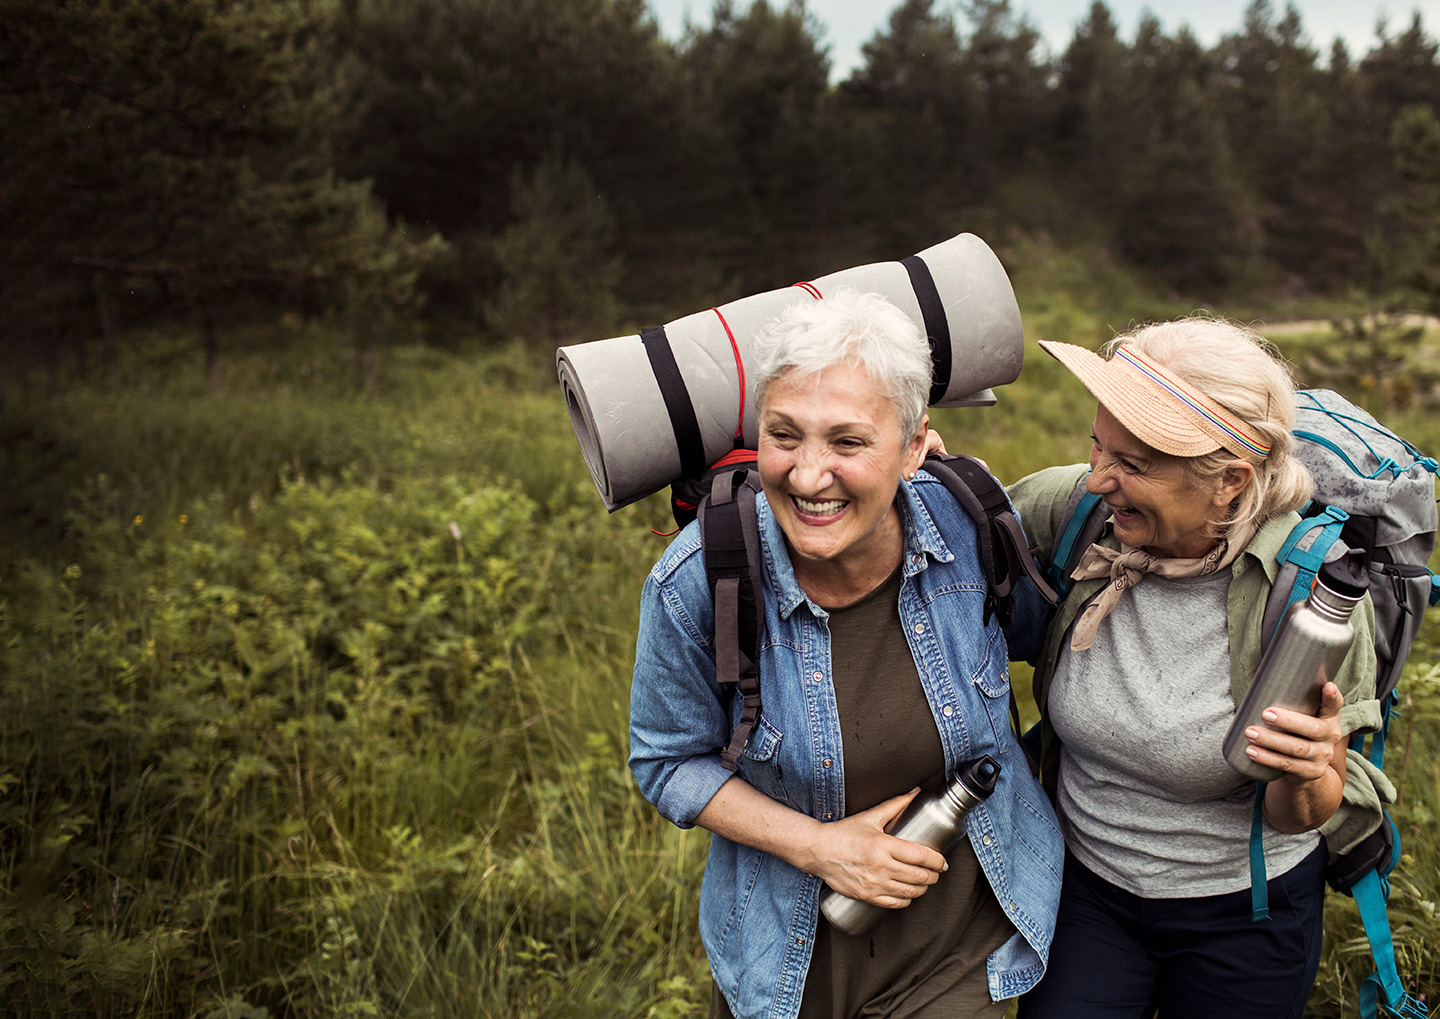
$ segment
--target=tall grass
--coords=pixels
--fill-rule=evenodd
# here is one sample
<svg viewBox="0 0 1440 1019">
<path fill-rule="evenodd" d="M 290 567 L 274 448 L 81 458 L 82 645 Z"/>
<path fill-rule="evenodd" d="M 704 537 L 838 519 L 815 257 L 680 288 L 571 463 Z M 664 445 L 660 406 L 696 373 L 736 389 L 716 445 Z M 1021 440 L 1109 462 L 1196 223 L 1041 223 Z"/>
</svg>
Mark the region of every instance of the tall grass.
<svg viewBox="0 0 1440 1019">
<path fill-rule="evenodd" d="M 545 361 L 515 349 L 468 355 L 398 347 L 378 393 L 354 396 L 344 362 L 282 327 L 284 346 L 257 342 L 215 397 L 184 370 L 135 364 L 126 391 L 85 388 L 0 408 L 8 546 L 0 581 L 0 1011 L 35 1016 L 675 1016 L 703 1014 L 709 979 L 694 922 L 707 836 L 673 829 L 641 800 L 625 767 L 628 688 L 640 580 L 665 543 L 649 532 L 668 518 L 660 498 L 607 517 L 590 485 Z M 1432 620 L 1413 659 L 1390 751 L 1407 860 L 1392 882 L 1401 967 L 1436 998 L 1440 936 L 1434 912 L 1440 869 L 1434 826 L 1439 790 L 1440 640 Z M 980 453 L 1006 479 L 1084 454 L 1088 403 L 1056 363 L 1032 349 L 1024 377 L 993 409 L 936 414 L 952 446 Z M 1367 967 L 1352 904 L 1337 894 L 1327 900 L 1327 950 L 1311 1014 L 1348 1016 Z M 1091 345 L 1110 335 L 1111 320 L 1058 292 L 1026 308 L 1030 335 Z M 1425 448 L 1440 449 L 1440 426 L 1424 415 L 1399 417 Z"/>
</svg>

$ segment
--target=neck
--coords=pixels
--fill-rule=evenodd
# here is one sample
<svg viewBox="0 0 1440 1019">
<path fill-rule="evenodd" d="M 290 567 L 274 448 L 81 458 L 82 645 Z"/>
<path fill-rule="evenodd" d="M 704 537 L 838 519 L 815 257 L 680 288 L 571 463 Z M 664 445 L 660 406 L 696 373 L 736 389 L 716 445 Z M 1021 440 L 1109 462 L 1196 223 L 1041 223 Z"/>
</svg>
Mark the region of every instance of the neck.
<svg viewBox="0 0 1440 1019">
<path fill-rule="evenodd" d="M 901 562 L 904 550 L 899 511 L 894 510 L 888 523 L 865 548 L 827 559 L 798 559 L 787 545 L 796 581 L 807 596 L 815 603 L 830 608 L 842 608 L 863 598 L 884 583 Z"/>
</svg>

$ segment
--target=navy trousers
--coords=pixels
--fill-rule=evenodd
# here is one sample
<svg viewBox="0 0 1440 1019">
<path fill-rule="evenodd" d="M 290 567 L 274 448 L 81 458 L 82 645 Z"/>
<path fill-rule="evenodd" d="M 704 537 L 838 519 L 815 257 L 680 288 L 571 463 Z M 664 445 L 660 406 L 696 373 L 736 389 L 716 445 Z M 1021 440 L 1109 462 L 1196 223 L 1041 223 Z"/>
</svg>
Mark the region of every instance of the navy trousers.
<svg viewBox="0 0 1440 1019">
<path fill-rule="evenodd" d="M 1199 898 L 1143 899 L 1113 885 L 1088 870 L 1067 851 L 1056 931 L 1045 978 L 1020 1000 L 1019 1019 L 1152 1019 L 1229 1019 L 1300 1019 L 1317 973 L 1323 932 L 1325 850 L 1323 844 L 1298 865 L 1268 882 L 1270 919 L 1253 922 L 1249 890 Z"/>
</svg>

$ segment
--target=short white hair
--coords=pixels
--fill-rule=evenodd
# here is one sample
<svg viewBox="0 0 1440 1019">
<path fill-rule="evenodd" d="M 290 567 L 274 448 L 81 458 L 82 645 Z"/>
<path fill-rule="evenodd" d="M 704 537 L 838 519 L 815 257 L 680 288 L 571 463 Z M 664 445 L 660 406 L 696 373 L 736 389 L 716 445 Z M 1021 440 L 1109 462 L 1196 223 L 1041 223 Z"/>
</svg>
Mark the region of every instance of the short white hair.
<svg viewBox="0 0 1440 1019">
<path fill-rule="evenodd" d="M 758 405 L 763 406 L 767 386 L 784 375 L 812 376 L 843 363 L 856 363 L 889 399 L 900 421 L 902 443 L 914 435 L 923 419 L 928 401 L 933 369 L 929 344 L 914 320 L 882 296 L 842 288 L 823 299 L 798 303 L 786 309 L 757 341 L 758 365 L 755 388 Z"/>
</svg>

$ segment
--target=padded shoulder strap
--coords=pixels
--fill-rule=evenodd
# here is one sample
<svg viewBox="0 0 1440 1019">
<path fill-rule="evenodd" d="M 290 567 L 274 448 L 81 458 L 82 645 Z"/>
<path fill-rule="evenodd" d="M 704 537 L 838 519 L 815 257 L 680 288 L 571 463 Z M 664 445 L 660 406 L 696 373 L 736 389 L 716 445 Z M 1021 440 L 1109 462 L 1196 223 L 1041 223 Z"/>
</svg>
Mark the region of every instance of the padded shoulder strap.
<svg viewBox="0 0 1440 1019">
<path fill-rule="evenodd" d="M 718 472 L 713 481 L 710 494 L 702 501 L 698 512 L 704 561 L 714 605 L 717 681 L 725 688 L 741 692 L 743 702 L 741 718 L 721 759 L 727 770 L 736 771 L 740 755 L 760 717 L 761 705 L 757 659 L 763 624 L 758 527 L 754 498 L 760 489 L 759 476 L 752 470 Z"/>
<path fill-rule="evenodd" d="M 1071 583 L 1070 576 L 1084 551 L 1098 539 L 1109 514 L 1101 497 L 1087 491 L 1084 480 L 1086 474 L 1078 483 L 1068 502 L 1059 530 L 1059 536 L 1051 554 L 1051 560 L 1045 575 L 1061 600 L 1067 596 Z"/>
<path fill-rule="evenodd" d="M 1307 516 L 1295 525 L 1276 556 L 1279 568 L 1262 616 L 1262 648 L 1268 646 L 1282 617 L 1289 607 L 1307 597 L 1318 573 L 1332 547 L 1339 538 L 1349 517 L 1347 513 L 1337 507 L 1325 506 L 1317 513 Z"/>
<path fill-rule="evenodd" d="M 1009 501 L 999 481 L 975 458 L 948 454 L 933 454 L 925 460 L 924 468 L 943 483 L 975 523 L 979 555 L 991 593 L 989 609 L 999 612 L 1002 625 L 1008 624 L 1013 610 L 1013 590 L 1022 575 L 1029 576 L 1042 596 L 1053 605 L 1059 598 L 1043 577 Z"/>
</svg>

